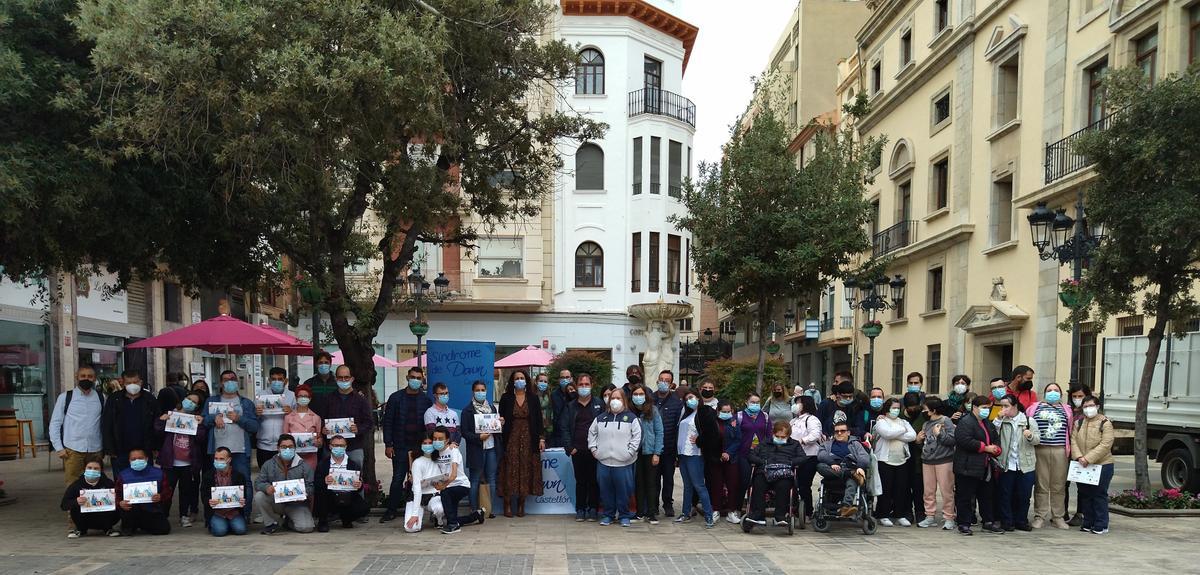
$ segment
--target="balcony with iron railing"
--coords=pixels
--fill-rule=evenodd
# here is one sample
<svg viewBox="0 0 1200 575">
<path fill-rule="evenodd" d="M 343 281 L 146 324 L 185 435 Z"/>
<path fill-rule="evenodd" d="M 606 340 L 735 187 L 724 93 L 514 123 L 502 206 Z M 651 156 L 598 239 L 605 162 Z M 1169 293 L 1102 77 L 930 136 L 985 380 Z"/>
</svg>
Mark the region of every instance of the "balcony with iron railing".
<svg viewBox="0 0 1200 575">
<path fill-rule="evenodd" d="M 1083 128 L 1057 141 L 1046 145 L 1045 158 L 1045 184 L 1050 184 L 1089 166 L 1093 163 L 1089 158 L 1075 153 L 1072 147 L 1083 135 L 1093 132 L 1107 130 L 1115 118 L 1125 110 L 1118 110 Z"/>
<path fill-rule="evenodd" d="M 833 318 L 828 318 L 828 317 L 820 320 L 820 331 L 823 332 L 832 331 L 834 324 Z"/>
<path fill-rule="evenodd" d="M 854 315 L 849 315 L 847 316 L 841 316 L 841 329 L 854 329 Z"/>
<path fill-rule="evenodd" d="M 908 246 L 916 241 L 917 220 L 904 220 L 875 234 L 872 239 L 872 255 L 876 258 L 886 255 Z"/>
<path fill-rule="evenodd" d="M 630 118 L 646 114 L 666 116 L 685 123 L 695 128 L 696 122 L 696 108 L 694 103 L 689 99 L 677 94 L 656 88 L 646 88 L 629 92 L 628 97 L 628 114 Z"/>
</svg>

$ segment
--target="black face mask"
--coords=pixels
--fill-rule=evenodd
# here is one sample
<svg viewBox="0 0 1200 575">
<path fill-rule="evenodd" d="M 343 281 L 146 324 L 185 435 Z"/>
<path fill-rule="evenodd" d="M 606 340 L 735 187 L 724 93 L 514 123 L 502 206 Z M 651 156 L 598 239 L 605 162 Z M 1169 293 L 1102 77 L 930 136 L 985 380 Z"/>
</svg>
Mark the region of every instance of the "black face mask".
<svg viewBox="0 0 1200 575">
<path fill-rule="evenodd" d="M 783 397 L 783 395 L 784 395 L 782 391 L 776 391 L 772 394 L 776 397 Z"/>
<path fill-rule="evenodd" d="M 1022 391 L 1028 391 L 1032 389 L 1033 385 L 1032 381 L 1023 382 L 1018 385 L 1018 389 Z"/>
<path fill-rule="evenodd" d="M 641 377 L 635 374 L 627 375 L 627 381 L 632 385 L 636 385 L 641 383 Z"/>
<path fill-rule="evenodd" d="M 88 391 L 94 387 L 95 383 L 93 380 L 82 379 L 79 380 L 77 385 L 81 390 Z"/>
<path fill-rule="evenodd" d="M 566 394 L 569 400 L 570 399 L 576 399 L 578 395 L 577 392 L 573 391 L 568 391 Z"/>
<path fill-rule="evenodd" d="M 715 394 L 714 390 L 706 389 L 705 389 L 701 391 L 701 396 L 704 398 L 709 399 L 707 398 L 712 398 Z"/>
</svg>

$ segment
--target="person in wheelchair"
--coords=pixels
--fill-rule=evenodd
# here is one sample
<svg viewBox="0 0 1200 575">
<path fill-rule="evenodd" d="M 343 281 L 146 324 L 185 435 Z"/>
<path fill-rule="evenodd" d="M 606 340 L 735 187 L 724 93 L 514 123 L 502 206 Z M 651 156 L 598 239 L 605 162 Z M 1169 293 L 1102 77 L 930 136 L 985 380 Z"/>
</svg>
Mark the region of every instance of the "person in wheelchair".
<svg viewBox="0 0 1200 575">
<path fill-rule="evenodd" d="M 747 457 L 750 464 L 754 466 L 749 514 L 744 520 L 761 525 L 765 525 L 766 494 L 768 487 L 774 492 L 774 519 L 777 526 L 787 526 L 792 490 L 795 486 L 795 470 L 804 463 L 807 458 L 800 443 L 790 438 L 791 426 L 787 421 L 774 422 L 772 442 L 768 444 L 760 444 L 751 450 Z"/>
<path fill-rule="evenodd" d="M 870 465 L 870 456 L 859 440 L 851 436 L 848 422 L 838 420 L 833 427 L 833 437 L 823 442 L 818 453 L 818 461 L 817 470 L 831 491 L 837 488 L 829 484 L 839 481 L 844 482 L 845 488 L 838 513 L 843 518 L 854 516 L 858 511 L 858 491 L 866 479 L 866 472 Z"/>
</svg>

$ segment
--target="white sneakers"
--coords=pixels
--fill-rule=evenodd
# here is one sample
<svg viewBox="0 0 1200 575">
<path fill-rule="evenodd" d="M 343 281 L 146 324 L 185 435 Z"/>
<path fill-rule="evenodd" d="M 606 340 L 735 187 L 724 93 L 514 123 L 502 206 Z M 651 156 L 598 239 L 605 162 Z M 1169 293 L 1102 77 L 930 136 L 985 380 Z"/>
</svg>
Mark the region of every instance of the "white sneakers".
<svg viewBox="0 0 1200 575">
<path fill-rule="evenodd" d="M 933 527 L 937 525 L 937 519 L 933 517 L 927 517 L 920 522 L 916 525 L 920 528 L 928 528 Z"/>
<path fill-rule="evenodd" d="M 708 523 L 716 523 L 720 518 L 720 512 L 716 511 L 713 511 L 709 520 Z"/>
<path fill-rule="evenodd" d="M 909 527 L 912 525 L 910 521 L 906 518 L 901 518 L 897 520 L 897 524 L 902 527 Z"/>
<path fill-rule="evenodd" d="M 887 518 L 883 518 L 878 520 L 878 525 L 886 527 L 893 527 L 894 525 L 891 519 Z"/>
<path fill-rule="evenodd" d="M 180 518 L 180 526 L 184 528 L 190 527 L 194 524 L 190 517 L 185 516 Z"/>
<path fill-rule="evenodd" d="M 727 515 L 726 519 L 729 523 L 734 524 L 739 524 L 741 521 L 741 517 L 737 510 L 731 512 Z"/>
<path fill-rule="evenodd" d="M 946 520 L 941 528 L 944 530 L 954 530 L 957 528 L 957 524 L 955 520 Z"/>
</svg>

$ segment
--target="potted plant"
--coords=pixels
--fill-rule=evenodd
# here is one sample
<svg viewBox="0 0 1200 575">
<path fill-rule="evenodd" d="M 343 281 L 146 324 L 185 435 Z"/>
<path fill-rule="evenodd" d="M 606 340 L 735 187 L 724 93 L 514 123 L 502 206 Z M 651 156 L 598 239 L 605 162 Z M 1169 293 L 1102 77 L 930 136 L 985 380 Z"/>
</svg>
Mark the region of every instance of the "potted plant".
<svg viewBox="0 0 1200 575">
<path fill-rule="evenodd" d="M 428 323 L 424 320 L 413 319 L 409 323 L 409 327 L 412 334 L 418 336 L 423 336 L 427 334 L 430 328 Z"/>
<path fill-rule="evenodd" d="M 1059 297 L 1064 306 L 1073 309 L 1085 307 L 1090 303 L 1090 296 L 1084 292 L 1080 281 L 1072 279 L 1065 279 L 1059 283 Z"/>
<path fill-rule="evenodd" d="M 883 329 L 882 323 L 878 320 L 873 319 L 867 321 L 861 326 L 860 331 L 869 338 L 874 338 L 880 335 Z"/>
</svg>

